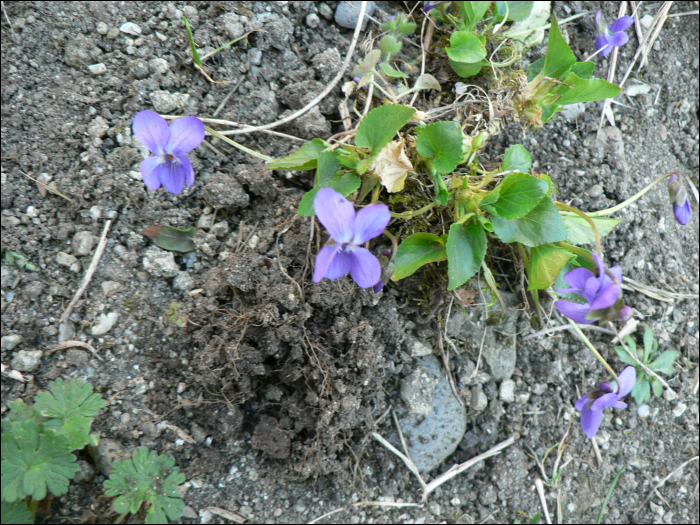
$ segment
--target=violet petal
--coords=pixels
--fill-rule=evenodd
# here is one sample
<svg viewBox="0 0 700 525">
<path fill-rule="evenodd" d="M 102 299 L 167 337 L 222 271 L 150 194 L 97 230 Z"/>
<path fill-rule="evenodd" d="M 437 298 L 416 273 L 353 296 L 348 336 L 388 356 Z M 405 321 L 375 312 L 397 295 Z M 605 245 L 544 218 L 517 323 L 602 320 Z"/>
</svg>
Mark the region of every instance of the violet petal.
<svg viewBox="0 0 700 525">
<path fill-rule="evenodd" d="M 182 193 L 187 175 L 192 168 L 189 159 L 185 154 L 182 158 L 175 158 L 168 164 L 163 164 L 160 173 L 160 182 L 167 191 L 174 194 Z"/>
<path fill-rule="evenodd" d="M 329 267 L 340 249 L 340 245 L 334 245 L 332 246 L 324 246 L 319 253 L 316 259 L 313 280 L 317 284 L 325 277 Z"/>
<path fill-rule="evenodd" d="M 608 39 L 609 43 L 613 46 L 618 47 L 625 45 L 629 40 L 629 36 L 624 32 L 619 32 L 611 35 Z"/>
<path fill-rule="evenodd" d="M 570 271 L 565 275 L 565 280 L 571 287 L 583 290 L 585 286 L 588 279 L 595 278 L 594 274 L 590 270 L 583 268 L 577 268 Z M 572 293 L 577 293 L 575 292 L 569 292 Z"/>
<path fill-rule="evenodd" d="M 167 143 L 170 137 L 170 130 L 165 119 L 153 111 L 145 110 L 137 114 L 134 119 L 132 126 L 133 133 L 140 142 L 149 149 L 150 152 L 156 155 L 162 154 Z"/>
<path fill-rule="evenodd" d="M 621 290 L 619 286 L 615 284 L 611 284 L 599 291 L 599 292 L 595 298 L 590 304 L 590 310 L 598 310 L 607 308 L 613 305 L 619 297 Z"/>
<path fill-rule="evenodd" d="M 355 212 L 353 204 L 338 192 L 331 188 L 324 188 L 319 191 L 315 199 L 314 204 L 316 214 L 320 222 L 328 231 L 335 242 L 340 244 L 350 242 L 354 234 L 355 224 Z"/>
<path fill-rule="evenodd" d="M 592 400 L 589 397 L 588 399 L 587 394 L 583 396 L 575 403 L 575 408 L 580 411 L 583 411 L 588 405 Z"/>
<path fill-rule="evenodd" d="M 352 253 L 352 263 L 351 274 L 356 283 L 362 288 L 369 288 L 378 282 L 381 277 L 381 265 L 378 259 L 368 249 L 357 247 Z"/>
<path fill-rule="evenodd" d="M 595 321 L 586 319 L 586 315 L 590 312 L 590 308 L 588 304 L 580 304 L 565 300 L 559 300 L 554 304 L 558 310 L 567 317 L 580 324 L 589 324 Z"/>
<path fill-rule="evenodd" d="M 192 116 L 177 118 L 170 125 L 170 136 L 165 147 L 166 152 L 172 155 L 185 154 L 191 151 L 200 145 L 204 139 L 205 135 L 205 127 L 203 123 L 199 118 Z"/>
<path fill-rule="evenodd" d="M 617 394 L 619 398 L 625 397 L 633 388 L 636 382 L 636 369 L 632 366 L 628 366 L 620 373 L 618 377 L 620 382 L 620 386 L 618 394 Z"/>
<path fill-rule="evenodd" d="M 582 429 L 588 438 L 592 439 L 596 434 L 600 426 L 602 419 L 602 411 L 584 410 L 581 414 L 581 420 L 580 420 Z"/>
<path fill-rule="evenodd" d="M 383 204 L 379 204 L 366 207 L 359 211 L 355 219 L 355 228 L 352 244 L 360 245 L 382 234 L 391 219 L 391 215 L 388 206 Z"/>
<path fill-rule="evenodd" d="M 624 16 L 619 18 L 609 26 L 609 30 L 614 33 L 616 33 L 627 30 L 634 22 L 634 18 L 631 16 Z"/>
<path fill-rule="evenodd" d="M 168 169 L 162 162 L 162 158 L 158 156 L 154 156 L 146 159 L 141 162 L 140 167 L 143 182 L 149 189 L 156 190 L 161 187 L 160 176 L 161 169 Z"/>
<path fill-rule="evenodd" d="M 608 393 L 603 395 L 597 399 L 593 402 L 590 408 L 593 411 L 602 411 L 603 409 L 612 407 L 617 402 L 619 398 L 618 394 L 612 393 Z"/>
</svg>

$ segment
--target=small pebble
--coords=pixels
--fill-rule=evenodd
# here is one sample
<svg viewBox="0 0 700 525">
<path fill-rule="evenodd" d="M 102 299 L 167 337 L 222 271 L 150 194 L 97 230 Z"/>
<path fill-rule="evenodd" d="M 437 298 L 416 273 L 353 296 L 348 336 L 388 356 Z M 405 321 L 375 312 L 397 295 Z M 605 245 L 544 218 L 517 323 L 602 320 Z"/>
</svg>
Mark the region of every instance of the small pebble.
<svg viewBox="0 0 700 525">
<path fill-rule="evenodd" d="M 75 234 L 73 238 L 73 251 L 75 255 L 80 256 L 86 255 L 90 253 L 96 243 L 98 239 L 90 232 L 84 231 L 80 231 Z"/>
<path fill-rule="evenodd" d="M 121 288 L 121 283 L 114 281 L 104 281 L 101 285 L 102 291 L 105 296 L 109 296 L 112 295 Z"/>
<path fill-rule="evenodd" d="M 598 184 L 595 184 L 588 189 L 587 193 L 590 197 L 595 198 L 602 196 L 604 191 L 602 185 Z"/>
<path fill-rule="evenodd" d="M 58 341 L 60 342 L 68 340 L 72 340 L 75 336 L 75 329 L 74 325 L 71 321 L 67 321 L 64 323 L 59 325 L 58 330 Z"/>
<path fill-rule="evenodd" d="M 20 350 L 12 360 L 11 363 L 12 368 L 21 372 L 32 372 L 37 368 L 40 362 L 43 352 L 40 350 L 26 351 L 28 350 Z"/>
<path fill-rule="evenodd" d="M 450 500 L 450 504 L 453 506 L 459 506 L 461 505 L 461 501 L 460 498 L 455 496 L 455 497 Z"/>
<path fill-rule="evenodd" d="M 511 403 L 515 401 L 515 382 L 511 380 L 504 380 L 500 386 L 499 397 L 502 401 L 507 403 Z"/>
<path fill-rule="evenodd" d="M 11 350 L 13 349 L 22 342 L 23 338 L 21 334 L 12 334 L 4 336 L 0 339 L 0 348 L 7 350 Z"/>
<path fill-rule="evenodd" d="M 120 32 L 118 28 L 114 27 L 108 31 L 107 35 L 107 39 L 109 40 L 113 40 L 117 38 L 119 36 Z"/>
<path fill-rule="evenodd" d="M 90 73 L 96 76 L 101 75 L 107 72 L 107 69 L 104 63 L 98 63 L 88 66 L 88 71 L 89 69 Z"/>
<path fill-rule="evenodd" d="M 345 28 L 352 29 L 356 27 L 359 18 L 360 8 L 362 2 L 358 1 L 344 1 L 339 3 L 335 13 L 335 20 L 338 25 Z M 369 19 L 368 17 L 372 16 L 375 10 L 375 2 L 368 0 L 365 13 L 365 19 L 362 25 L 362 29 L 365 28 Z"/>
<path fill-rule="evenodd" d="M 94 206 L 90 208 L 89 212 L 93 220 L 98 220 L 101 216 L 101 210 L 99 206 Z"/>
<path fill-rule="evenodd" d="M 109 29 L 108 28 L 107 24 L 101 21 L 98 21 L 96 25 L 96 31 L 101 35 L 105 35 L 107 34 Z"/>
<path fill-rule="evenodd" d="M 637 409 L 637 413 L 639 417 L 645 418 L 649 417 L 650 413 L 650 407 L 646 404 L 641 404 Z"/>
<path fill-rule="evenodd" d="M 687 405 L 681 402 L 679 402 L 673 410 L 672 412 L 675 417 L 677 418 L 683 415 L 687 408 Z"/>
<path fill-rule="evenodd" d="M 136 24 L 132 22 L 127 22 L 120 27 L 119 30 L 124 33 L 136 36 L 140 36 L 142 31 L 140 27 Z"/>
<path fill-rule="evenodd" d="M 114 326 L 118 319 L 119 314 L 115 312 L 112 312 L 106 315 L 104 314 L 100 314 L 100 317 L 97 322 L 92 326 L 91 332 L 93 336 L 100 336 L 106 334 Z"/>
<path fill-rule="evenodd" d="M 306 17 L 305 21 L 307 26 L 313 29 L 317 28 L 319 26 L 320 22 L 320 18 L 315 13 L 311 13 L 306 16 Z"/>
</svg>

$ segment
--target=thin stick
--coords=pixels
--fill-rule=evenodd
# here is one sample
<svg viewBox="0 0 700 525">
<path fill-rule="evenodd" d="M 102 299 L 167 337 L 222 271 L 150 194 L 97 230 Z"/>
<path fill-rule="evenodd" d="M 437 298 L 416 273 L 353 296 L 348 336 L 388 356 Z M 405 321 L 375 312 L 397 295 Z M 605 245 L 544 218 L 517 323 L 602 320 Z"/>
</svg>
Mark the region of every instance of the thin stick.
<svg viewBox="0 0 700 525">
<path fill-rule="evenodd" d="M 421 75 L 425 74 L 425 65 L 426 51 L 424 43 L 424 32 L 426 23 L 429 17 L 425 16 L 421 28 L 421 54 L 422 58 L 421 65 Z M 410 102 L 410 106 L 414 106 L 417 97 L 419 92 L 417 90 L 413 96 Z"/>
<path fill-rule="evenodd" d="M 234 86 L 213 114 L 213 117 L 216 117 L 225 106 L 230 98 L 238 89 L 246 77 L 243 76 Z"/>
<path fill-rule="evenodd" d="M 551 334 L 555 332 L 568 330 L 569 331 L 573 331 L 570 325 L 559 325 L 559 326 L 547 328 L 521 338 L 522 341 L 526 341 L 538 337 L 542 335 L 547 335 Z M 581 325 L 580 328 L 585 329 L 601 332 L 610 335 L 615 335 L 615 333 L 609 330 L 597 326 L 589 325 Z"/>
<path fill-rule="evenodd" d="M 641 42 L 643 38 L 643 34 L 639 17 L 638 8 L 635 1 L 629 1 L 632 8 L 633 12 L 634 23 L 636 35 L 637 35 L 638 43 L 642 43 Z M 639 6 L 641 6 L 641 0 Z"/>
<path fill-rule="evenodd" d="M 486 452 L 475 457 L 459 465 L 454 466 L 446 472 L 428 484 L 422 501 L 425 504 L 428 494 L 447 481 L 451 479 L 480 461 L 481 461 L 498 454 L 505 448 L 506 448 L 515 442 L 515 437 L 511 437 L 495 446 Z"/>
<path fill-rule="evenodd" d="M 540 501 L 541 505 L 543 509 L 545 520 L 547 524 L 552 524 L 549 514 L 544 492 L 544 488 L 542 480 L 539 477 L 535 479 L 535 484 Z"/>
<path fill-rule="evenodd" d="M 12 33 L 14 34 L 15 32 L 13 27 L 8 16 L 4 5 L 4 0 L 1 5 L 2 5 L 2 7 L 3 13 L 8 24 L 10 28 Z"/>
<path fill-rule="evenodd" d="M 199 118 L 205 123 L 228 125 L 241 127 L 247 130 L 253 127 L 232 121 L 222 119 L 206 118 Z M 305 142 L 307 140 L 287 134 L 269 130 L 262 130 L 262 132 L 267 134 L 301 142 Z M 182 117 L 175 115 L 160 115 L 166 119 L 176 119 Z M 221 135 L 233 134 L 230 132 L 236 130 L 230 130 L 228 131 L 219 131 Z"/>
<path fill-rule="evenodd" d="M 638 512 L 639 512 L 655 491 L 659 488 L 671 477 L 678 471 L 685 467 L 689 463 L 693 461 L 698 460 L 699 456 L 695 456 L 680 465 L 654 486 L 654 487 L 649 493 L 644 500 L 637 509 L 633 515 L 634 518 Z"/>
<path fill-rule="evenodd" d="M 112 221 L 110 218 L 105 224 L 102 235 L 96 250 L 92 261 L 88 269 L 82 284 L 69 304 L 59 321 L 59 326 L 65 323 L 72 312 L 74 306 L 80 298 L 86 289 L 95 271 L 107 243 L 107 234 L 111 225 Z"/>
<path fill-rule="evenodd" d="M 48 351 L 46 355 L 50 355 L 57 351 L 78 346 L 86 349 L 90 351 L 95 357 L 101 361 L 104 361 L 98 354 L 94 347 L 87 343 L 81 341 L 75 340 L 67 340 L 61 342 L 54 348 Z"/>
<path fill-rule="evenodd" d="M 696 15 L 700 14 L 700 10 L 693 10 L 695 11 L 690 11 L 686 12 L 676 13 L 668 15 L 668 18 L 673 18 L 685 16 L 689 16 Z"/>
<path fill-rule="evenodd" d="M 399 451 L 379 434 L 375 432 L 371 434 L 373 438 L 378 441 L 403 461 L 404 463 L 409 469 L 418 479 L 420 483 L 424 490 L 425 490 L 426 485 L 419 473 L 415 465 L 412 460 Z"/>
<path fill-rule="evenodd" d="M 595 454 L 598 467 L 599 468 L 603 465 L 603 460 L 596 440 L 594 436 L 592 439 L 591 437 L 591 443 Z"/>
<path fill-rule="evenodd" d="M 226 133 L 229 135 L 251 133 L 249 132 L 267 130 L 290 122 L 303 115 L 314 107 L 322 100 L 333 90 L 344 75 L 352 59 L 365 16 L 367 1 L 363 1 L 361 5 L 360 12 L 354 34 L 344 61 L 339 72 L 325 89 L 316 97 L 304 107 L 291 115 L 272 123 L 242 130 L 232 130 Z"/>
<path fill-rule="evenodd" d="M 453 395 L 457 400 L 462 407 L 465 407 L 465 405 L 458 393 L 451 370 L 449 364 L 449 354 L 445 350 L 443 343 L 442 330 L 439 321 L 438 324 L 438 339 L 439 347 L 441 355 L 446 372 L 447 376 Z"/>
</svg>

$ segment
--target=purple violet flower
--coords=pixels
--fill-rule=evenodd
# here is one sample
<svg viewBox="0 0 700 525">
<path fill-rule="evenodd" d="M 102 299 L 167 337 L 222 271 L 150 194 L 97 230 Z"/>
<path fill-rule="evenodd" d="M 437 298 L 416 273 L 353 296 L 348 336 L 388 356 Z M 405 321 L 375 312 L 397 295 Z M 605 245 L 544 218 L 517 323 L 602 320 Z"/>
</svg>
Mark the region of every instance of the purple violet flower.
<svg viewBox="0 0 700 525">
<path fill-rule="evenodd" d="M 675 216 L 677 220 L 681 225 L 685 225 L 690 221 L 692 214 L 690 203 L 687 197 L 687 192 L 678 174 L 674 173 L 669 178 L 668 188 L 669 192 L 669 196 L 672 203 Z"/>
<path fill-rule="evenodd" d="M 149 110 L 145 110 L 138 113 L 135 117 L 132 127 L 134 135 L 156 156 L 143 160 L 140 167 L 144 183 L 149 189 L 157 190 L 162 184 L 169 193 L 178 194 L 182 192 L 186 181 L 189 188 L 194 183 L 195 177 L 193 168 L 187 153 L 199 146 L 205 138 L 204 124 L 199 118 L 192 116 L 182 117 L 175 120 L 168 126 L 166 120 L 158 114 Z"/>
<path fill-rule="evenodd" d="M 627 407 L 627 404 L 619 400 L 626 396 L 633 388 L 636 382 L 636 371 L 634 366 L 627 366 L 619 375 L 619 385 L 606 381 L 598 385 L 597 388 L 581 397 L 575 404 L 575 408 L 581 412 L 581 426 L 583 431 L 587 437 L 592 439 L 596 435 L 602 420 L 603 409 L 612 407 L 623 409 Z"/>
<path fill-rule="evenodd" d="M 350 273 L 355 282 L 362 288 L 368 288 L 380 283 L 382 270 L 378 258 L 361 245 L 383 233 L 391 218 L 388 206 L 381 204 L 366 207 L 355 213 L 354 204 L 330 187 L 319 190 L 314 202 L 315 211 L 319 220 L 331 235 L 331 239 L 321 250 L 317 257 L 313 280 L 317 283 L 324 278 L 337 279 Z"/>
<path fill-rule="evenodd" d="M 573 293 L 581 296 L 588 302 L 581 304 L 566 300 L 560 300 L 555 303 L 556 308 L 563 314 L 574 321 L 581 324 L 587 324 L 600 320 L 624 320 L 630 317 L 633 312 L 631 307 L 623 305 L 621 297 L 622 271 L 619 265 L 608 269 L 618 282 L 616 282 L 606 273 L 604 263 L 596 254 L 592 254 L 598 267 L 599 273 L 598 278 L 590 270 L 583 268 L 577 268 L 567 273 L 564 280 L 573 288 L 565 289 L 554 289 L 559 293 Z"/>
<path fill-rule="evenodd" d="M 596 47 L 601 56 L 605 57 L 609 54 L 613 47 L 619 47 L 624 45 L 629 41 L 629 36 L 624 32 L 635 22 L 632 16 L 624 16 L 618 19 L 609 26 L 605 22 L 602 15 L 602 11 L 598 10 L 595 15 L 596 28 L 595 37 Z"/>
<path fill-rule="evenodd" d="M 435 8 L 436 7 L 442 2 L 439 1 L 428 1 L 424 4 L 423 9 L 423 11 L 428 12 Z"/>
</svg>

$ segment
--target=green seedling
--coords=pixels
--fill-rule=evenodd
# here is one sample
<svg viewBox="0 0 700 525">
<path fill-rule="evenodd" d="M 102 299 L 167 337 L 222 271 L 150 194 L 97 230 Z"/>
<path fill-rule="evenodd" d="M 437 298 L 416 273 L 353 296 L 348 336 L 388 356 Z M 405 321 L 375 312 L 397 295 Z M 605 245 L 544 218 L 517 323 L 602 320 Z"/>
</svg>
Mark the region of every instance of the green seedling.
<svg viewBox="0 0 700 525">
<path fill-rule="evenodd" d="M 179 311 L 180 307 L 177 302 L 171 302 L 168 311 L 166 315 L 169 322 L 176 324 L 180 327 L 186 326 L 187 320 L 184 316 L 178 316 Z"/>
<path fill-rule="evenodd" d="M 663 373 L 668 375 L 673 373 L 673 365 L 678 354 L 677 351 L 668 350 L 660 353 L 654 360 L 659 346 L 653 335 L 653 330 L 647 325 L 644 334 L 644 349 L 638 349 L 635 340 L 629 336 L 625 336 L 625 341 L 632 352 L 635 352 L 644 366 L 657 373 Z M 656 397 L 660 397 L 663 391 L 663 385 L 658 378 L 646 374 L 643 367 L 634 360 L 622 346 L 616 346 L 615 349 L 621 361 L 635 367 L 637 372 L 637 380 L 631 394 L 638 405 L 650 400 L 652 390 Z"/>
<path fill-rule="evenodd" d="M 23 255 L 15 251 L 5 250 L 5 259 L 8 264 L 14 264 L 20 268 L 25 269 L 31 271 L 39 271 L 39 267 L 33 263 L 29 262 Z"/>
<path fill-rule="evenodd" d="M 168 524 L 168 519 L 177 520 L 182 515 L 185 505 L 180 494 L 176 490 L 178 486 L 184 482 L 186 478 L 175 465 L 173 458 L 166 454 L 159 456 L 154 452 L 145 447 L 141 447 L 136 451 L 131 459 L 126 461 L 115 461 L 110 478 L 104 482 L 105 494 L 111 497 L 116 497 L 113 508 L 122 515 L 114 523 L 120 523 L 128 513 L 137 514 L 145 500 L 151 504 L 146 513 L 145 523 L 150 524 Z"/>
<path fill-rule="evenodd" d="M 75 455 L 70 451 L 82 448 L 89 443 L 97 444 L 97 435 L 89 433 L 91 425 L 98 412 L 107 405 L 100 394 L 93 393 L 92 385 L 81 380 L 72 380 L 68 383 L 60 379 L 50 383 L 50 392 L 39 393 L 33 406 L 18 400 L 7 403 L 10 410 L 8 418 L 2 420 L 2 523 L 32 523 L 39 501 L 47 497 L 48 493 L 59 496 L 67 492 L 70 481 L 79 469 Z"/>
<path fill-rule="evenodd" d="M 202 58 L 200 56 L 197 50 L 190 24 L 187 18 L 183 15 L 183 20 L 185 23 L 186 28 L 195 66 L 211 83 L 229 83 L 232 81 L 215 81 L 203 70 L 203 61 L 220 51 L 245 38 L 254 31 L 249 32 L 216 49 Z"/>
<path fill-rule="evenodd" d="M 537 512 L 533 517 L 533 518 L 527 521 L 528 524 L 538 524 L 541 516 L 541 513 Z M 517 518 L 515 518 L 513 523 L 516 524 L 521 524 L 522 522 Z"/>
</svg>

